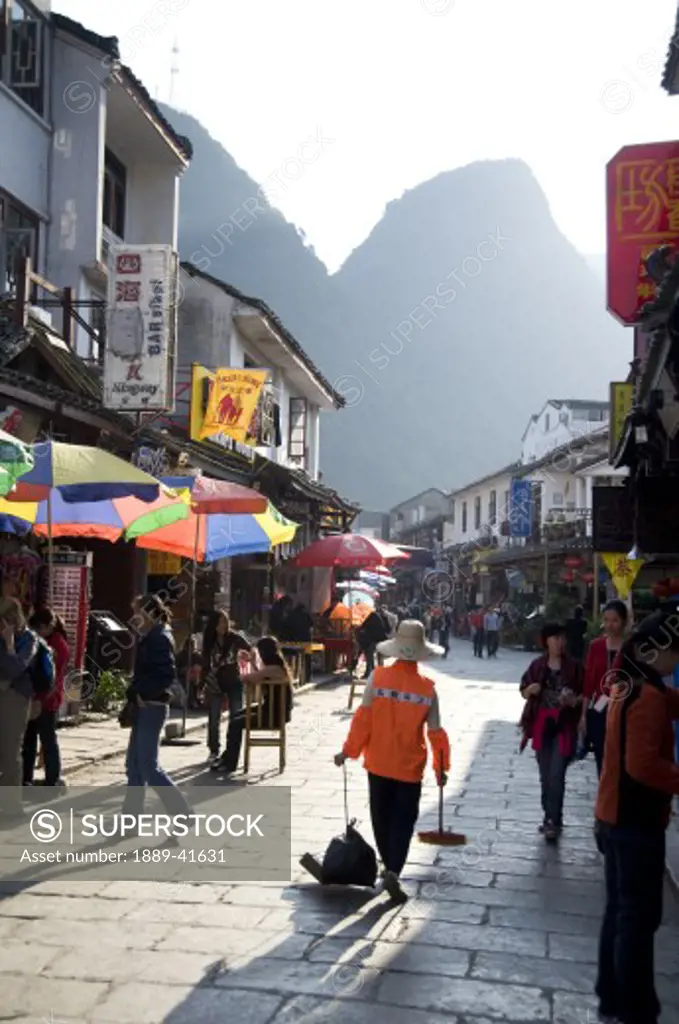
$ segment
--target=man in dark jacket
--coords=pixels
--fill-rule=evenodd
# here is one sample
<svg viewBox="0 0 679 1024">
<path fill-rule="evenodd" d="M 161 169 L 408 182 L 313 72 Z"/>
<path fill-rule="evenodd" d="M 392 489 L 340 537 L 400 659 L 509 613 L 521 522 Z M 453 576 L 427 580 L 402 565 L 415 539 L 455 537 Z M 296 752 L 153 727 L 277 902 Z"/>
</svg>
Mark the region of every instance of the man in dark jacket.
<svg viewBox="0 0 679 1024">
<path fill-rule="evenodd" d="M 585 639 L 587 631 L 587 622 L 584 613 L 584 609 L 580 606 L 576 606 L 573 617 L 566 622 L 566 649 L 568 656 L 578 661 L 584 661 L 586 644 Z"/>
<path fill-rule="evenodd" d="M 624 1024 L 657 1024 L 661 1011 L 654 981 L 654 938 L 662 920 L 666 830 L 670 820 L 672 798 L 679 795 L 679 768 L 675 762 L 673 722 L 679 719 L 679 693 L 662 682 L 679 664 L 679 617 L 676 608 L 669 612 L 658 611 L 643 621 L 622 649 L 617 669 L 617 683 L 610 694 L 603 768 L 596 807 L 596 837 L 605 858 L 607 899 L 600 937 L 597 989 L 601 1014 Z"/>
<path fill-rule="evenodd" d="M 367 617 L 359 629 L 357 635 L 360 650 L 364 654 L 366 665 L 365 678 L 369 677 L 374 670 L 376 649 L 378 644 L 387 640 L 391 633 L 391 624 L 380 606 L 376 604 L 374 611 Z"/>
</svg>

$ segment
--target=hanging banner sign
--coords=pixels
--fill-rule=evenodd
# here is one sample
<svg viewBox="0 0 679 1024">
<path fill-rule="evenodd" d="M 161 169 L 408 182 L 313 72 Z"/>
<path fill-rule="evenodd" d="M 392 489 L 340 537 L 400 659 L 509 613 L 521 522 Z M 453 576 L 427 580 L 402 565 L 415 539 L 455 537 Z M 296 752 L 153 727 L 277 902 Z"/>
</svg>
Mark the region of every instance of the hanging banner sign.
<svg viewBox="0 0 679 1024">
<path fill-rule="evenodd" d="M 527 479 L 512 479 L 510 490 L 510 507 L 508 511 L 509 528 L 511 537 L 529 538 L 532 534 L 533 522 L 533 505 L 532 482 Z"/>
<path fill-rule="evenodd" d="M 625 146 L 608 163 L 606 170 L 607 210 L 607 308 L 622 324 L 634 324 L 640 321 L 643 306 L 654 299 L 656 293 L 653 281 L 646 271 L 645 258 L 663 245 L 679 246 L 679 141 Z"/>
<path fill-rule="evenodd" d="M 182 562 L 181 557 L 167 552 L 149 550 L 147 553 L 147 575 L 171 576 L 179 574 L 182 568 Z"/>
<path fill-rule="evenodd" d="M 634 384 L 625 382 L 611 382 L 610 387 L 609 457 L 612 462 L 623 435 L 627 418 L 632 408 L 634 392 Z"/>
<path fill-rule="evenodd" d="M 628 600 L 633 585 L 644 563 L 644 559 L 629 559 L 627 556 L 613 553 L 602 553 L 601 557 L 609 573 L 616 590 L 618 597 L 622 600 Z"/>
<path fill-rule="evenodd" d="M 225 434 L 243 443 L 257 442 L 250 432 L 251 423 L 255 414 L 261 393 L 269 374 L 267 370 L 256 370 L 223 368 L 216 370 L 214 381 L 211 386 L 208 404 L 201 430 L 201 439 L 209 438 L 215 434 Z"/>
<path fill-rule="evenodd" d="M 177 258 L 170 245 L 116 245 L 110 247 L 108 269 L 108 313 L 104 370 L 104 406 L 110 409 L 126 411 L 174 411 L 175 377 Z"/>
</svg>

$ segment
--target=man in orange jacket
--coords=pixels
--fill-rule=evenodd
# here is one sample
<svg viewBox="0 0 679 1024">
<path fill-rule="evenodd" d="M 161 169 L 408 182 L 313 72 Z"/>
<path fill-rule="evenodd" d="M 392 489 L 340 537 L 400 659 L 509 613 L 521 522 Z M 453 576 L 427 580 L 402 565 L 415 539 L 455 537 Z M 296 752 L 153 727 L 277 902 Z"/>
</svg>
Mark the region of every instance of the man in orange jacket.
<svg viewBox="0 0 679 1024">
<path fill-rule="evenodd" d="M 368 772 L 372 826 L 378 850 L 384 866 L 384 887 L 395 902 L 402 903 L 408 898 L 400 886 L 399 877 L 405 864 L 418 816 L 422 784 L 427 758 L 424 730 L 426 724 L 437 776 L 441 785 L 446 785 L 450 754 L 448 735 L 441 726 L 438 700 L 433 681 L 419 672 L 418 662 L 443 653 L 443 649 L 427 642 L 422 622 L 405 619 L 399 626 L 395 637 L 378 645 L 377 650 L 384 657 L 397 659 L 390 666 L 377 668 L 366 684 L 362 703 L 354 715 L 349 734 L 342 751 L 334 759 L 339 767 L 349 758 L 356 759 L 363 753 L 365 767 Z"/>
</svg>

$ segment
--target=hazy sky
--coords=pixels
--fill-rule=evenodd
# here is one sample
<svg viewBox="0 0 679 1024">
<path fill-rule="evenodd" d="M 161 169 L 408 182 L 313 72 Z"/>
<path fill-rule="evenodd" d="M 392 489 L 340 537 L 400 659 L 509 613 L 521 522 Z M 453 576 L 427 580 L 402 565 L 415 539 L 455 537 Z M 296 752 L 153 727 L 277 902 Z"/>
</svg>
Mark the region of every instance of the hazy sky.
<svg viewBox="0 0 679 1024">
<path fill-rule="evenodd" d="M 669 98 L 659 85 L 677 9 L 677 0 L 572 0 L 568 5 L 543 0 L 54 0 L 53 7 L 102 34 L 119 36 L 124 59 L 158 99 L 169 100 L 173 43 L 180 47 L 174 104 L 196 116 L 259 183 L 278 172 L 281 210 L 305 231 L 320 257 L 334 270 L 371 230 L 387 202 L 439 172 L 485 158 L 521 157 L 531 166 L 546 193 L 559 226 L 583 253 L 604 252 L 604 165 L 623 144 L 679 137 L 679 97 Z M 327 141 L 298 178 L 296 159 L 304 143 L 320 134 Z M 310 147 L 300 152 L 308 159 L 316 150 Z"/>
</svg>

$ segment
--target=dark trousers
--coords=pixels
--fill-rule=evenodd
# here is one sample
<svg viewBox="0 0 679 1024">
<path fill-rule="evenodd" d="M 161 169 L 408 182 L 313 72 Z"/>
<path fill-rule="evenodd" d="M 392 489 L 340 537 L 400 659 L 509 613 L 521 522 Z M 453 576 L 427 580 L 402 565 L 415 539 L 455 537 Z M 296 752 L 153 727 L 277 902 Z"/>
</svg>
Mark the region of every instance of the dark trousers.
<svg viewBox="0 0 679 1024">
<path fill-rule="evenodd" d="M 444 650 L 444 657 L 448 655 L 450 648 L 450 631 L 449 627 L 445 627 L 439 631 L 439 644 Z"/>
<path fill-rule="evenodd" d="M 28 784 L 33 782 L 39 739 L 44 754 L 45 772 L 45 785 L 54 786 L 59 781 L 61 769 L 60 755 L 56 728 L 58 711 L 43 711 L 38 717 L 28 722 L 24 735 L 22 754 L 23 760 L 23 783 Z"/>
<path fill-rule="evenodd" d="M 566 772 L 571 759 L 560 753 L 559 746 L 559 738 L 557 733 L 545 730 L 541 749 L 536 752 L 540 775 L 542 804 L 545 820 L 558 827 L 562 827 Z"/>
<path fill-rule="evenodd" d="M 226 737 L 226 747 L 221 759 L 225 768 L 230 771 L 235 771 L 239 764 L 245 722 L 244 705 L 244 689 L 243 684 L 240 680 L 238 683 L 229 686 L 226 691 L 226 695 L 228 703 L 229 719 Z"/>
<path fill-rule="evenodd" d="M 594 754 L 599 778 L 602 770 L 605 742 L 607 714 L 606 710 L 598 712 L 591 708 L 587 711 L 587 739 L 591 746 Z"/>
<path fill-rule="evenodd" d="M 421 791 L 421 783 L 412 783 L 395 780 L 369 773 L 369 785 L 371 818 L 376 844 L 385 869 L 399 876 L 406 862 L 410 845 L 417 821 Z"/>
<path fill-rule="evenodd" d="M 485 635 L 483 628 L 480 628 L 475 631 L 473 643 L 474 643 L 474 655 L 482 658 L 484 645 Z"/>
<path fill-rule="evenodd" d="M 499 647 L 499 635 L 498 631 L 488 631 L 486 635 L 488 657 L 495 657 Z"/>
<path fill-rule="evenodd" d="M 660 1014 L 660 1006 L 654 985 L 654 936 L 662 920 L 663 885 L 665 866 L 665 834 L 663 829 L 645 830 L 634 827 L 612 827 L 599 824 L 597 830 L 600 847 L 604 853 L 607 900 L 600 936 L 598 976 L 596 990 L 602 1015 L 616 1016 L 624 1024 L 656 1024 Z"/>
</svg>

